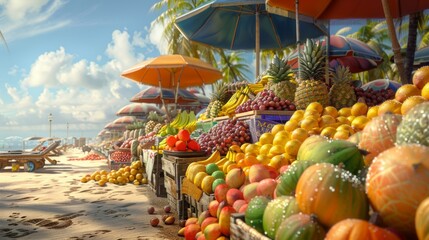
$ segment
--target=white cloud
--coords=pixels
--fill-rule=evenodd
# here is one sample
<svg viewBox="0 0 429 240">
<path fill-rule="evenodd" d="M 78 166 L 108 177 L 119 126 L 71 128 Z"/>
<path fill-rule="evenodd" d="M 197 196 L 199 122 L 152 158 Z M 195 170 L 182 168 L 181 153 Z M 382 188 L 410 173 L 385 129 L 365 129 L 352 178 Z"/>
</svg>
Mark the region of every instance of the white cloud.
<svg viewBox="0 0 429 240">
<path fill-rule="evenodd" d="M 162 54 L 167 54 L 168 52 L 168 43 L 163 36 L 164 26 L 160 23 L 152 22 L 149 34 L 149 38 L 151 43 L 157 47 L 158 51 Z"/>
<path fill-rule="evenodd" d="M 85 59 L 77 60 L 75 55 L 68 53 L 64 46 L 59 49 L 41 54 L 32 65 L 28 75 L 23 78 L 21 82 L 22 89 L 6 85 L 8 97 L 12 99 L 12 103 L 5 104 L 0 115 L 0 131 L 11 130 L 23 132 L 26 127 L 18 128 L 19 125 L 30 124 L 35 127 L 46 126 L 49 113 L 54 115 L 54 123 L 62 126 L 67 122 L 72 123 L 75 129 L 85 129 L 98 132 L 109 122 L 114 120 L 116 111 L 128 103 L 130 98 L 140 90 L 141 86 L 120 76 L 121 72 L 131 65 L 143 60 L 143 55 L 138 52 L 143 41 L 140 33 L 135 33 L 131 36 L 125 31 L 116 30 L 112 34 L 112 40 L 107 46 L 105 51 L 108 61 L 102 64 Z"/>
<path fill-rule="evenodd" d="M 63 0 L 55 0 L 51 1 L 47 0 L 33 0 L 29 1 L 23 0 L 2 0 L 0 3 L 0 24 L 1 30 L 9 43 L 15 40 L 29 37 L 56 30 L 64 27 L 70 24 L 72 21 L 65 19 L 66 20 L 49 21 L 53 15 L 59 11 L 67 2 Z"/>
</svg>

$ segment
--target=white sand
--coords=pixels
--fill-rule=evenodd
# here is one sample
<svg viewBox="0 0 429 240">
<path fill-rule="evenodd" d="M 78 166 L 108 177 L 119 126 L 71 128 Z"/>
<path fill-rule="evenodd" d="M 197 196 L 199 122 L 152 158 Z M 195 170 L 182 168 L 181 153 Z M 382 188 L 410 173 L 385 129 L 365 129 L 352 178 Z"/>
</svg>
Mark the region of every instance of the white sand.
<svg viewBox="0 0 429 240">
<path fill-rule="evenodd" d="M 45 168 L 39 169 L 32 173 L 24 172 L 21 168 L 20 172 L 12 172 L 10 168 L 0 171 L 0 239 L 16 238 L 25 239 L 173 239 L 178 237 L 166 237 L 179 230 L 178 221 L 169 227 L 161 222 L 156 228 L 150 226 L 149 220 L 155 216 L 161 219 L 161 215 L 148 215 L 147 207 L 154 203 L 157 213 L 162 214 L 162 206 L 167 204 L 167 198 L 157 198 L 148 185 L 135 186 L 131 184 L 120 186 L 109 184 L 105 187 L 98 186 L 95 182 L 81 183 L 80 178 L 95 171 L 104 169 L 108 170 L 106 161 L 101 160 L 91 161 L 70 161 L 69 157 L 80 157 L 85 156 L 80 149 L 71 149 L 61 156 L 52 158 L 58 161 L 57 166 L 46 162 Z M 165 232 L 171 233 L 165 236 Z"/>
</svg>

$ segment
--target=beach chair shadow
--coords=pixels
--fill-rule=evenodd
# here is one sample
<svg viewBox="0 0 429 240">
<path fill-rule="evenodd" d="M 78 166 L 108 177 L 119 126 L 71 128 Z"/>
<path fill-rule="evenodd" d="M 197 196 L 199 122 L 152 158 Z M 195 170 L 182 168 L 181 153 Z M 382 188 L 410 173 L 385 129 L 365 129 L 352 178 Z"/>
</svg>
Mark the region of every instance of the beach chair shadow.
<svg viewBox="0 0 429 240">
<path fill-rule="evenodd" d="M 39 151 L 31 151 L 27 152 L 23 151 L 11 151 L 4 153 L 0 153 L 0 170 L 7 166 L 12 166 L 16 165 L 23 166 L 27 171 L 32 172 L 37 169 L 44 167 L 45 161 L 49 161 L 53 165 L 57 164 L 57 161 L 50 158 L 49 155 L 52 155 L 56 149 L 60 145 L 60 141 L 54 141 L 45 148 Z"/>
</svg>

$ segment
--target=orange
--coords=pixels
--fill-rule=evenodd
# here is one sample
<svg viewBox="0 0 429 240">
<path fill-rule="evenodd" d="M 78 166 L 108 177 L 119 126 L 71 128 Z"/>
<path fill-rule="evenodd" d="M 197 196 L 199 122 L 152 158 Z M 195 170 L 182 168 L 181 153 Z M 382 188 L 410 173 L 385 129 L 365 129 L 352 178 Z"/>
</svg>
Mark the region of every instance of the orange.
<svg viewBox="0 0 429 240">
<path fill-rule="evenodd" d="M 232 169 L 236 168 L 240 168 L 238 164 L 230 164 L 227 168 L 227 173 Z"/>
<path fill-rule="evenodd" d="M 351 109 L 351 115 L 353 116 L 357 116 L 366 115 L 367 113 L 368 107 L 365 103 L 359 102 L 358 102 L 354 104 Z"/>
<path fill-rule="evenodd" d="M 251 153 L 255 155 L 258 155 L 259 151 L 259 146 L 255 144 L 249 144 L 245 149 L 244 153 L 247 154 L 247 153 Z"/>
<path fill-rule="evenodd" d="M 245 158 L 245 154 L 243 153 L 236 153 L 235 157 L 235 161 L 237 162 Z"/>
<path fill-rule="evenodd" d="M 241 151 L 244 152 L 245 152 L 245 148 L 251 143 L 243 143 L 240 147 Z"/>
<path fill-rule="evenodd" d="M 319 127 L 318 122 L 316 119 L 309 117 L 304 118 L 301 122 L 301 128 L 305 129 L 305 130 L 309 131 L 314 128 L 318 128 Z"/>
<path fill-rule="evenodd" d="M 407 98 L 403 103 L 401 107 L 401 114 L 404 115 L 415 106 L 428 100 L 425 98 L 421 96 L 412 96 L 408 98 Z"/>
<path fill-rule="evenodd" d="M 320 134 L 322 136 L 330 138 L 334 138 L 333 137 L 336 132 L 336 129 L 333 127 L 327 127 L 323 129 Z"/>
<path fill-rule="evenodd" d="M 412 84 L 405 84 L 398 88 L 395 94 L 395 100 L 396 100 L 402 103 L 403 102 L 409 97 L 413 96 L 420 95 L 420 89 L 416 86 Z"/>
<path fill-rule="evenodd" d="M 379 115 L 378 114 L 379 105 L 375 105 L 377 106 L 370 107 L 368 110 L 367 114 L 367 118 L 371 119 Z"/>
<path fill-rule="evenodd" d="M 348 117 L 347 116 L 347 120 L 351 123 L 354 119 L 355 118 L 357 117 L 352 115 Z"/>
<path fill-rule="evenodd" d="M 299 149 L 301 145 L 301 141 L 297 140 L 298 139 L 293 139 L 288 141 L 285 146 L 285 153 L 289 154 L 291 156 L 297 156 L 298 152 Z"/>
<path fill-rule="evenodd" d="M 338 112 L 339 116 L 347 117 L 351 115 L 351 108 L 341 108 Z"/>
<path fill-rule="evenodd" d="M 291 134 L 291 139 L 296 139 L 302 142 L 309 136 L 308 131 L 302 128 L 298 128 L 294 130 Z"/>
<path fill-rule="evenodd" d="M 401 114 L 401 109 L 402 103 L 396 100 L 388 100 L 380 104 L 378 111 L 378 116 L 380 116 L 387 112 L 389 112 L 397 114 Z"/>
<path fill-rule="evenodd" d="M 290 139 L 290 135 L 289 132 L 284 131 L 280 131 L 282 132 L 277 133 L 275 137 L 274 138 L 273 143 L 274 147 L 275 145 L 279 145 L 284 146 L 285 143 Z"/>
<path fill-rule="evenodd" d="M 341 130 L 342 131 L 338 131 L 334 134 L 333 139 L 337 139 L 346 140 L 350 137 L 351 134 L 347 131 Z"/>
<path fill-rule="evenodd" d="M 322 115 L 329 115 L 335 118 L 338 117 L 338 110 L 334 107 L 330 106 L 326 106 L 328 107 L 325 107 L 322 113 Z"/>
<path fill-rule="evenodd" d="M 298 122 L 302 119 L 304 115 L 304 111 L 302 110 L 296 110 L 292 115 L 290 119 L 291 120 L 296 120 L 294 121 Z"/>
<path fill-rule="evenodd" d="M 362 131 L 365 126 L 369 121 L 369 119 L 365 116 L 357 116 L 352 122 L 351 126 L 355 129 L 360 131 L 361 129 Z"/>
<path fill-rule="evenodd" d="M 336 118 L 337 122 L 345 124 L 350 124 L 350 121 L 346 118 L 348 117 L 342 116 L 340 116 Z"/>
<path fill-rule="evenodd" d="M 421 96 L 428 100 L 429 100 L 429 83 L 426 83 L 422 89 L 421 92 Z"/>
<path fill-rule="evenodd" d="M 259 150 L 259 154 L 261 155 L 261 154 L 265 155 L 269 153 L 269 151 L 273 145 L 274 144 L 265 144 L 261 146 Z"/>
<path fill-rule="evenodd" d="M 272 144 L 274 138 L 274 134 L 267 132 L 265 133 L 264 133 L 260 136 L 259 141 L 260 145 L 268 144 Z M 283 128 L 282 129 L 283 131 Z"/>
<path fill-rule="evenodd" d="M 284 128 L 285 131 L 287 131 L 291 132 L 298 127 L 298 122 L 294 120 L 289 120 L 289 121 L 285 123 Z"/>
<path fill-rule="evenodd" d="M 338 127 L 336 129 L 337 133 L 339 131 L 345 131 L 349 132 L 354 133 L 354 130 L 353 129 L 350 125 L 344 124 L 342 125 L 341 125 Z"/>
<path fill-rule="evenodd" d="M 303 116 L 303 118 L 305 118 L 311 116 L 317 119 L 319 118 L 321 114 L 315 110 L 311 109 L 307 110 L 306 110 Z"/>
<path fill-rule="evenodd" d="M 306 111 L 310 109 L 313 110 L 317 111 L 320 115 L 322 113 L 324 109 L 322 104 L 318 102 L 314 102 L 310 103 L 306 108 Z"/>
<path fill-rule="evenodd" d="M 237 161 L 238 168 L 239 167 L 241 167 L 242 168 L 246 166 L 246 163 L 244 159 L 243 159 L 239 161 Z"/>
<path fill-rule="evenodd" d="M 272 135 L 276 135 L 277 132 L 285 130 L 284 129 L 284 125 L 282 124 L 276 124 L 272 129 L 271 131 Z"/>
<path fill-rule="evenodd" d="M 269 161 L 270 163 L 270 159 L 267 155 L 263 155 L 261 154 L 256 157 L 256 158 L 258 162 L 256 163 L 262 163 L 260 164 L 268 165 Z"/>
<path fill-rule="evenodd" d="M 279 155 L 283 153 L 284 153 L 284 145 L 274 145 L 270 150 L 269 154 L 273 155 L 271 156 Z"/>
<path fill-rule="evenodd" d="M 259 163 L 259 162 L 255 156 L 248 155 L 250 156 L 246 156 L 244 159 L 244 162 L 246 166 L 251 166 L 251 165 Z"/>
<path fill-rule="evenodd" d="M 326 127 L 335 123 L 336 123 L 336 119 L 333 116 L 329 115 L 323 115 L 320 119 L 319 124 L 321 128 Z"/>
<path fill-rule="evenodd" d="M 289 160 L 287 159 L 282 155 L 277 155 L 273 157 L 272 157 L 268 165 L 276 169 L 278 169 L 283 166 L 289 164 Z"/>
</svg>

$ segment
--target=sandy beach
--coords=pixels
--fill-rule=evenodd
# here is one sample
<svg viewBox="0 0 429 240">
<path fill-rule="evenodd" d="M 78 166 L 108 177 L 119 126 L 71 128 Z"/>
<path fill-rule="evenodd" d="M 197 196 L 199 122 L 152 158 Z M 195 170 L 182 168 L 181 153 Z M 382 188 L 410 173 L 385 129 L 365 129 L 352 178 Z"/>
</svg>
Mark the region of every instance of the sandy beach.
<svg viewBox="0 0 429 240">
<path fill-rule="evenodd" d="M 167 198 L 157 198 L 148 185 L 137 186 L 130 184 L 120 186 L 108 183 L 106 187 L 100 187 L 94 182 L 84 183 L 80 182 L 81 177 L 99 170 L 108 170 L 106 160 L 82 161 L 76 161 L 71 159 L 85 156 L 80 149 L 70 149 L 64 155 L 52 157 L 58 161 L 58 165 L 53 165 L 47 162 L 44 168 L 31 173 L 22 170 L 13 173 L 10 168 L 0 171 L 0 239 L 10 239 L 14 238 L 25 239 L 181 239 L 176 235 L 179 228 L 177 219 L 174 225 L 166 225 L 161 222 L 157 227 L 150 226 L 150 218 L 156 217 L 160 218 L 164 215 L 163 206 L 167 204 Z M 155 214 L 150 215 L 146 212 L 149 206 L 155 206 Z"/>
</svg>

